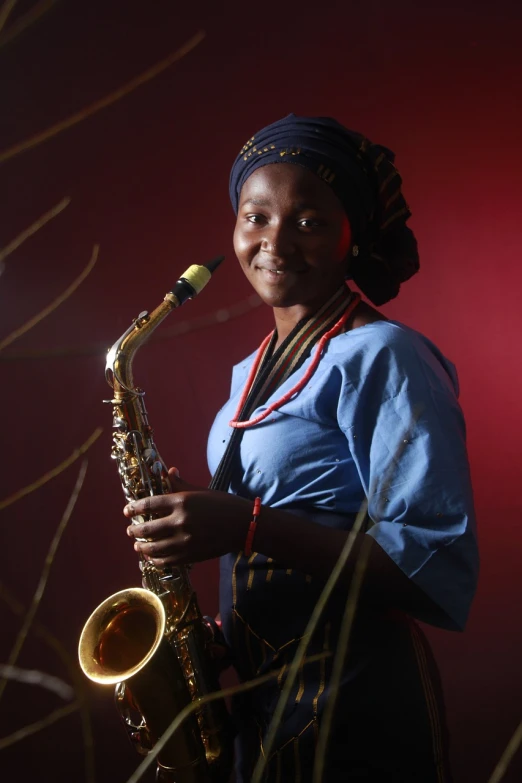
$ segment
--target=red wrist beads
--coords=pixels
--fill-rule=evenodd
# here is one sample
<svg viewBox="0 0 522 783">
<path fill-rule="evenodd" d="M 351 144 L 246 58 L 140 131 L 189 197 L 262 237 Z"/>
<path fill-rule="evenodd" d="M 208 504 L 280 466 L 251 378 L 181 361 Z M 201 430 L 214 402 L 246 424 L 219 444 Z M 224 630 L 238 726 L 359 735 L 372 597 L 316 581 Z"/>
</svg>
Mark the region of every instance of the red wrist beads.
<svg viewBox="0 0 522 783">
<path fill-rule="evenodd" d="M 261 507 L 261 499 L 258 497 L 256 497 L 254 503 L 252 520 L 251 520 L 245 543 L 244 550 L 244 556 L 250 556 L 252 552 L 252 547 L 253 541 L 257 526 L 257 520 L 260 513 Z"/>
</svg>

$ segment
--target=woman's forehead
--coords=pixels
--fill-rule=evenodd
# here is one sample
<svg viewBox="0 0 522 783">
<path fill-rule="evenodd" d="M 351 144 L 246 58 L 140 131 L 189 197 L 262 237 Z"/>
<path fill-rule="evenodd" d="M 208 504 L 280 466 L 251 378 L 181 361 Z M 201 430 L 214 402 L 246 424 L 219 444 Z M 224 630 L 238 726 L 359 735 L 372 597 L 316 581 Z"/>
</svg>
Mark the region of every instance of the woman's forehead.
<svg viewBox="0 0 522 783">
<path fill-rule="evenodd" d="M 331 209 L 340 209 L 344 211 L 341 203 L 329 185 L 308 169 L 298 164 L 286 163 L 268 164 L 257 169 L 250 175 L 243 185 L 240 196 L 240 201 L 243 205 L 247 201 L 258 203 L 263 202 L 267 203 L 290 197 L 295 202 L 310 202 L 309 206 L 314 206 Z"/>
</svg>

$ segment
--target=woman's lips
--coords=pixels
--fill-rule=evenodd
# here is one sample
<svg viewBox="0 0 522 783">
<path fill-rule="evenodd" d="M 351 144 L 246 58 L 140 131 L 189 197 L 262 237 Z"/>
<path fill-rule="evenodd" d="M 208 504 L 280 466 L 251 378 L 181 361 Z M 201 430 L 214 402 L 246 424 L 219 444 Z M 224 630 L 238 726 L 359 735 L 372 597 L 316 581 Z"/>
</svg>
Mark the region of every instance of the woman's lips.
<svg viewBox="0 0 522 783">
<path fill-rule="evenodd" d="M 281 268 L 266 266 L 256 266 L 256 270 L 263 276 L 263 278 L 269 282 L 277 283 L 288 279 L 288 278 L 301 273 L 301 271 L 287 268 Z"/>
</svg>

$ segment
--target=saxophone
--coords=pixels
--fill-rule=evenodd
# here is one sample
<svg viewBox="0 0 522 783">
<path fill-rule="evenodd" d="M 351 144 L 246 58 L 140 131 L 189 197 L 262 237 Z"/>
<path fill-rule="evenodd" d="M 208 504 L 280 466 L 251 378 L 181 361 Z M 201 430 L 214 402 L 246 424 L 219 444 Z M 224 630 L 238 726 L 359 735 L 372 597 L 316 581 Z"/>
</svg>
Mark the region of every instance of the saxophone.
<svg viewBox="0 0 522 783">
<path fill-rule="evenodd" d="M 212 676 L 208 651 L 211 634 L 198 606 L 186 567 L 159 568 L 140 558 L 143 588 L 126 589 L 107 598 L 93 613 L 84 625 L 79 644 L 80 666 L 87 677 L 97 683 L 116 686 L 115 701 L 131 740 L 140 754 L 147 755 L 180 711 L 188 704 L 217 689 L 217 677 Z M 111 456 L 117 463 L 124 494 L 128 501 L 170 492 L 171 488 L 166 467 L 157 450 L 144 402 L 144 391 L 133 385 L 132 362 L 138 349 L 172 310 L 200 292 L 224 257 L 220 257 L 204 266 L 191 265 L 153 313 L 142 312 L 107 353 L 106 377 L 114 393 L 113 399 L 105 401 L 113 406 L 113 444 Z M 229 778 L 232 754 L 232 741 L 228 714 L 223 701 L 215 701 L 202 706 L 180 726 L 159 754 L 156 780 L 165 783 L 221 783 Z M 146 518 L 137 515 L 131 523 L 142 524 Z"/>
</svg>

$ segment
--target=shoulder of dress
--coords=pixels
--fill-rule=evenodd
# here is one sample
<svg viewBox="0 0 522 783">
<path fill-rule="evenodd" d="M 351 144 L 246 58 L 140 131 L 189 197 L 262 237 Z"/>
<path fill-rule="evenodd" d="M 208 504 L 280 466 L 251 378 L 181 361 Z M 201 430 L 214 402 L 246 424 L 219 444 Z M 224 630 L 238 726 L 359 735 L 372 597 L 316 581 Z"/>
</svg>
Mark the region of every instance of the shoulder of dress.
<svg viewBox="0 0 522 783">
<path fill-rule="evenodd" d="M 419 342 L 424 339 L 422 335 L 398 322 L 381 320 L 355 328 L 334 338 L 329 346 L 328 353 L 335 363 L 342 363 L 353 359 L 359 355 L 363 355 L 367 359 L 373 359 L 384 350 L 393 352 L 403 350 L 415 350 Z"/>
<path fill-rule="evenodd" d="M 458 384 L 455 366 L 446 358 L 435 344 L 421 333 L 397 321 L 381 320 L 359 327 L 334 338 L 329 352 L 329 360 L 334 364 L 349 371 L 350 375 L 360 379 L 368 375 L 380 377 L 382 373 L 409 377 L 433 375 L 439 376 L 445 385 L 449 382 L 458 395 Z"/>
</svg>

